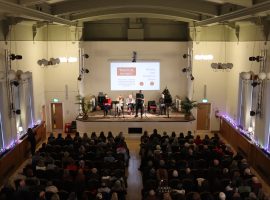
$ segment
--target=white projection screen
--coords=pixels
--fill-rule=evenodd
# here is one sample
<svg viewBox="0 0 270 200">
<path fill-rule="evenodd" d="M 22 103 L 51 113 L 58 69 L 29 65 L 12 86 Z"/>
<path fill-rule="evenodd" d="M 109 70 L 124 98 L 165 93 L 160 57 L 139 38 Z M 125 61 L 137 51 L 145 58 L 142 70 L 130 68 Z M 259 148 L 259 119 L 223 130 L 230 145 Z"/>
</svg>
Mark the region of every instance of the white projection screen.
<svg viewBox="0 0 270 200">
<path fill-rule="evenodd" d="M 160 62 L 152 61 L 148 61 L 150 62 L 112 62 L 110 63 L 111 83 L 111 90 L 160 90 Z"/>
</svg>

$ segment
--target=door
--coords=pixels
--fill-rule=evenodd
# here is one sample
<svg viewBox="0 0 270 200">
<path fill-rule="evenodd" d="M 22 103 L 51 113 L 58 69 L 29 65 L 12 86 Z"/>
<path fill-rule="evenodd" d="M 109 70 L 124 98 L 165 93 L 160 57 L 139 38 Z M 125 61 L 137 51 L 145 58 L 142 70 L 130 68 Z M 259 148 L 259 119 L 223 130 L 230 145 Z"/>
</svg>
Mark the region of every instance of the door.
<svg viewBox="0 0 270 200">
<path fill-rule="evenodd" d="M 63 129 L 63 114 L 62 103 L 51 103 L 51 113 L 52 125 L 52 129 Z"/>
<path fill-rule="evenodd" d="M 197 106 L 197 130 L 209 130 L 210 128 L 210 118 L 211 104 L 209 103 L 198 103 Z"/>
</svg>

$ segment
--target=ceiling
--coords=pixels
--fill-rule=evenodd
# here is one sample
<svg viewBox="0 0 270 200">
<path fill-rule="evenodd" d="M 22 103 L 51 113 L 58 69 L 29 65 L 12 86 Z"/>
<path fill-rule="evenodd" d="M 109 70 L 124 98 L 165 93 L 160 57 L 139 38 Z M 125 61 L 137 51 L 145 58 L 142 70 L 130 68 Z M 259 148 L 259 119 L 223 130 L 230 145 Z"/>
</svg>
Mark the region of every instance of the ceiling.
<svg viewBox="0 0 270 200">
<path fill-rule="evenodd" d="M 220 23 L 247 20 L 254 18 L 268 16 L 270 8 L 270 0 L 135 0 L 137 1 L 131 0 L 0 0 L 0 17 L 3 19 L 11 18 L 22 19 L 37 21 L 45 21 L 60 24 L 73 25 L 77 25 L 82 22 L 118 18 L 151 18 L 166 19 L 191 23 L 196 26 L 202 26 Z"/>
</svg>

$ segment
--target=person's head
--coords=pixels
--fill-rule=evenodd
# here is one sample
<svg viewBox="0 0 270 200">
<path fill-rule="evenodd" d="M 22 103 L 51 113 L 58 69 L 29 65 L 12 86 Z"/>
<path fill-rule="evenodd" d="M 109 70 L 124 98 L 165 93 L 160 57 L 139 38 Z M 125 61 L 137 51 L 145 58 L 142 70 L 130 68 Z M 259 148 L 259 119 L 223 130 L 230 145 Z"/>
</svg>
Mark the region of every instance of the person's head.
<svg viewBox="0 0 270 200">
<path fill-rule="evenodd" d="M 142 93 L 142 90 L 139 90 L 139 93 Z"/>
<path fill-rule="evenodd" d="M 219 194 L 219 200 L 225 200 L 226 198 L 226 197 L 225 193 L 221 192 Z"/>
<path fill-rule="evenodd" d="M 105 94 L 105 98 L 108 98 L 108 96 L 109 95 Z"/>
</svg>

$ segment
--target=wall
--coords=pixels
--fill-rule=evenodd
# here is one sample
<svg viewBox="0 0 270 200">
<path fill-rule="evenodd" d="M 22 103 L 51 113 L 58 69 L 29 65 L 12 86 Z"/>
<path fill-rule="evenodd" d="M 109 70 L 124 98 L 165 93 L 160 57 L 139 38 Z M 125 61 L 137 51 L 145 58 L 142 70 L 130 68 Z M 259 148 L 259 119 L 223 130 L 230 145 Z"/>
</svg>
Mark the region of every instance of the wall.
<svg viewBox="0 0 270 200">
<path fill-rule="evenodd" d="M 182 55 L 187 52 L 187 42 L 82 42 L 80 46 L 84 48 L 86 54 L 90 54 L 90 58 L 85 60 L 86 67 L 90 70 L 90 73 L 85 75 L 83 82 L 84 91 L 84 95 L 93 95 L 97 96 L 99 92 L 107 93 L 113 100 L 120 94 L 125 97 L 132 92 L 135 96 L 136 91 L 110 91 L 110 61 L 116 60 L 117 61 L 131 61 L 133 51 L 137 52 L 137 61 L 150 60 L 160 60 L 160 78 L 161 82 L 159 91 L 144 91 L 146 101 L 149 100 L 158 100 L 161 93 L 165 88 L 167 86 L 173 98 L 177 95 L 184 98 L 187 94 L 187 80 L 185 76 L 181 71 L 181 69 L 187 66 L 187 60 L 183 59 Z"/>
<path fill-rule="evenodd" d="M 51 131 L 51 103 L 53 98 L 57 98 L 63 105 L 63 109 L 64 123 L 70 122 L 75 119 L 78 113 L 79 107 L 75 105 L 76 101 L 76 95 L 78 95 L 78 83 L 77 78 L 79 74 L 79 61 L 74 63 L 61 63 L 58 65 L 48 67 L 43 69 L 44 74 L 46 82 L 45 83 L 46 112 L 48 130 Z M 48 47 L 48 56 L 44 56 L 49 58 L 54 57 L 74 57 L 78 58 L 78 42 L 64 41 L 55 41 L 46 43 L 45 48 L 46 50 Z"/>
<path fill-rule="evenodd" d="M 204 86 L 205 84 L 207 89 L 206 96 L 211 105 L 210 128 L 210 130 L 219 130 L 219 120 L 215 116 L 215 111 L 218 110 L 221 112 L 226 110 L 227 88 L 227 77 L 232 74 L 232 72 L 214 71 L 211 67 L 211 62 L 225 62 L 224 56 L 225 52 L 224 43 L 222 42 L 201 42 L 199 43 L 193 43 L 193 55 L 202 55 L 200 54 L 208 55 L 210 54 L 214 56 L 214 60 L 210 61 L 200 60 L 202 61 L 193 60 L 193 73 L 194 77 L 193 86 L 193 99 L 199 102 L 201 102 L 204 97 Z"/>
</svg>

